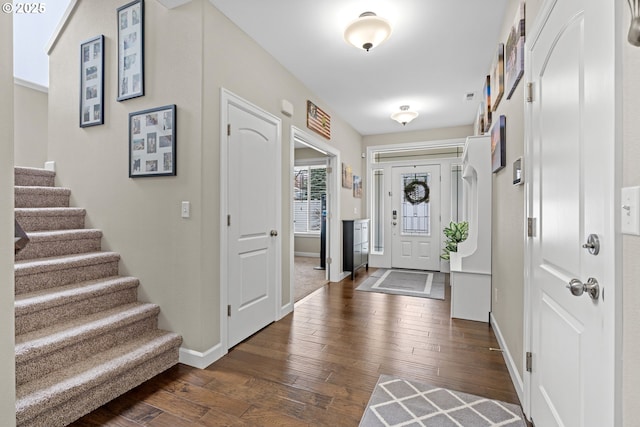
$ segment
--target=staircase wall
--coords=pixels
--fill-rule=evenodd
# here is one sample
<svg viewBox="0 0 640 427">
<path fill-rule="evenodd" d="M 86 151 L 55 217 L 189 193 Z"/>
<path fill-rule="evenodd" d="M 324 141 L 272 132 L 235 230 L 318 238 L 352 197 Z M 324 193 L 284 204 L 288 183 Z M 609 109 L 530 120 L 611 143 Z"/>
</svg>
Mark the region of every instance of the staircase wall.
<svg viewBox="0 0 640 427">
<path fill-rule="evenodd" d="M 12 250 L 14 229 L 13 190 L 14 181 L 13 164 L 14 151 L 13 144 L 13 57 L 12 53 L 13 37 L 13 23 L 11 14 L 0 13 L 0 94 L 0 128 L 2 132 L 0 143 L 0 322 L 0 376 L 0 397 L 0 425 L 10 427 L 15 425 L 15 382 L 14 321 L 13 254 Z"/>
<path fill-rule="evenodd" d="M 35 85 L 17 80 L 14 86 L 14 117 L 15 121 L 14 164 L 22 166 L 39 168 L 43 167 L 47 160 L 48 122 L 48 94 L 45 88 L 40 88 Z"/>
</svg>

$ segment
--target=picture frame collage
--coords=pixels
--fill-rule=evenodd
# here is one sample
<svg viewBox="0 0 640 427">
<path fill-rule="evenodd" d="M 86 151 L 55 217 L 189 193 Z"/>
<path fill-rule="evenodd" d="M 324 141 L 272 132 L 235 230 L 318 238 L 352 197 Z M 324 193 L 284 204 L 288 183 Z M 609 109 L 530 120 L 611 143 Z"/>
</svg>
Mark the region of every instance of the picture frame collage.
<svg viewBox="0 0 640 427">
<path fill-rule="evenodd" d="M 176 105 L 168 105 L 163 107 L 154 108 L 129 114 L 129 177 L 158 176 L 176 176 Z"/>
<path fill-rule="evenodd" d="M 79 120 L 80 127 L 86 127 L 100 125 L 104 124 L 104 36 L 101 35 L 82 42 L 80 46 L 80 122 Z"/>
</svg>

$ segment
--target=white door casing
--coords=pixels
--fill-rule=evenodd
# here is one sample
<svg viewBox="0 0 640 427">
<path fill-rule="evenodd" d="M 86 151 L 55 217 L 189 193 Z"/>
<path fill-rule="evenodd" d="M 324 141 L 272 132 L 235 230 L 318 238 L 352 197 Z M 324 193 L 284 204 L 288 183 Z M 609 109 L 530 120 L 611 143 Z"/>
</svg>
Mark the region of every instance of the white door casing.
<svg viewBox="0 0 640 427">
<path fill-rule="evenodd" d="M 223 90 L 223 125 L 228 125 L 228 131 L 223 140 L 224 149 L 220 154 L 226 154 L 226 166 L 221 168 L 223 193 L 226 198 L 220 205 L 227 210 L 223 215 L 223 234 L 226 238 L 226 247 L 222 247 L 221 262 L 221 287 L 226 288 L 227 310 L 223 310 L 227 320 L 227 348 L 231 347 L 277 319 L 277 306 L 280 299 L 281 274 L 280 249 L 281 200 L 280 119 Z"/>
<path fill-rule="evenodd" d="M 532 358 L 531 374 L 525 377 L 525 410 L 538 426 L 614 426 L 616 416 L 616 308 L 617 304 L 615 255 L 616 245 L 613 211 L 616 180 L 614 164 L 616 139 L 615 126 L 614 26 L 613 7 L 597 0 L 546 1 L 527 43 L 527 81 L 532 83 L 532 102 L 527 109 L 528 131 L 527 152 L 529 159 L 527 198 L 527 214 L 536 221 L 532 228 L 533 236 L 529 237 L 526 261 L 530 311 L 524 327 L 528 328 Z M 585 284 L 589 278 L 597 279 L 601 294 L 593 300 L 586 293 L 575 297 L 566 287 L 573 278 Z M 597 234 L 600 244 L 600 251 L 596 256 L 583 247 L 589 234 Z"/>
<path fill-rule="evenodd" d="M 392 167 L 392 208 L 391 218 L 392 240 L 392 254 L 391 267 L 400 268 L 440 271 L 440 235 L 441 231 L 440 222 L 440 165 L 418 165 L 414 166 Z M 415 178 L 422 179 L 426 177 L 430 191 L 429 202 L 413 205 L 405 201 L 404 191 L 405 185 Z M 396 218 L 393 217 L 393 211 L 396 211 Z"/>
</svg>

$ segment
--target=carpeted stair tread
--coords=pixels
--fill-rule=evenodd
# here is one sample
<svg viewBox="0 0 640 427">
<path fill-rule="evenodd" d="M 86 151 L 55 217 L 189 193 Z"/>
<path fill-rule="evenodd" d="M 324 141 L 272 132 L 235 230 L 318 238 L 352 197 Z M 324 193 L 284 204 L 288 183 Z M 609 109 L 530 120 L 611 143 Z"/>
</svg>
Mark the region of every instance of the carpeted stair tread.
<svg viewBox="0 0 640 427">
<path fill-rule="evenodd" d="M 93 265 L 115 260 L 118 261 L 120 257 L 119 253 L 103 251 L 84 254 L 76 254 L 32 260 L 23 260 L 15 262 L 14 273 L 16 277 L 25 275 L 64 269 L 75 268 L 89 265 Z"/>
<path fill-rule="evenodd" d="M 15 186 L 54 186 L 55 174 L 56 172 L 38 168 L 20 167 L 14 167 Z"/>
<path fill-rule="evenodd" d="M 78 301 L 121 290 L 139 286 L 139 279 L 127 276 L 114 276 L 106 278 L 88 281 L 60 287 L 22 294 L 15 297 L 15 312 L 16 316 L 22 316 L 46 309 L 63 305 L 77 303 Z"/>
<path fill-rule="evenodd" d="M 26 248 L 16 255 L 15 259 L 19 260 L 45 258 L 99 251 L 101 248 L 102 231 L 97 229 L 76 229 L 71 230 L 36 231 L 27 233 L 30 241 Z"/>
<path fill-rule="evenodd" d="M 30 232 L 48 230 L 78 229 L 84 228 L 86 210 L 82 208 L 68 207 L 43 207 L 39 208 L 15 208 L 15 218 L 26 232 Z"/>
<path fill-rule="evenodd" d="M 96 337 L 146 318 L 159 315 L 160 309 L 158 305 L 136 302 L 105 311 L 93 314 L 24 334 L 16 336 L 15 352 L 16 364 L 23 363 L 36 357 L 40 357 L 81 341 Z"/>
<path fill-rule="evenodd" d="M 15 208 L 52 207 L 69 207 L 70 189 L 61 187 L 33 186 L 14 186 L 15 202 Z"/>
<path fill-rule="evenodd" d="M 177 363 L 178 349 L 183 339 L 176 334 L 156 329 L 125 343 L 99 353 L 94 356 L 38 379 L 17 387 L 16 394 L 16 417 L 19 425 L 40 416 L 47 417 L 45 411 L 52 410 L 65 402 L 70 401 L 98 387 L 109 388 L 109 382 L 120 377 L 128 372 L 135 372 L 136 368 L 147 361 L 168 352 L 175 352 L 175 363 Z M 162 366 L 156 374 L 167 367 Z"/>
</svg>

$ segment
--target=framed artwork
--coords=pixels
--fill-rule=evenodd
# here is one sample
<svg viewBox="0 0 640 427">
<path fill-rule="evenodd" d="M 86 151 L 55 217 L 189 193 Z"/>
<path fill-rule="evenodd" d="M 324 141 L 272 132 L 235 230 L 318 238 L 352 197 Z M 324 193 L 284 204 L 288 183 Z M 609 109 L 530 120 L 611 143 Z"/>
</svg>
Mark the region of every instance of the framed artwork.
<svg viewBox="0 0 640 427">
<path fill-rule="evenodd" d="M 307 101 L 307 127 L 312 130 L 318 133 L 324 137 L 330 140 L 331 134 L 330 116 L 310 101 Z"/>
<path fill-rule="evenodd" d="M 362 198 L 362 192 L 363 190 L 361 177 L 354 175 L 353 178 L 353 197 L 358 198 Z"/>
<path fill-rule="evenodd" d="M 504 92 L 504 43 L 499 43 L 493 63 L 492 68 L 492 72 L 490 80 L 490 94 L 492 103 L 492 107 L 491 111 L 496 111 Z"/>
<path fill-rule="evenodd" d="M 492 172 L 494 173 L 505 167 L 506 163 L 506 117 L 502 115 L 496 120 L 492 126 L 490 133 L 491 141 L 491 150 Z"/>
<path fill-rule="evenodd" d="M 79 123 L 80 127 L 86 127 L 104 124 L 104 36 L 100 35 L 81 43 L 80 48 L 80 100 Z"/>
<path fill-rule="evenodd" d="M 352 189 L 353 181 L 353 177 L 352 170 L 351 166 L 347 165 L 344 163 L 342 163 L 342 186 L 343 188 Z"/>
<path fill-rule="evenodd" d="M 118 41 L 118 88 L 117 101 L 121 101 L 132 98 L 138 97 L 144 95 L 144 22 L 143 16 L 144 12 L 144 5 L 143 0 L 136 0 L 117 9 Z"/>
<path fill-rule="evenodd" d="M 167 106 L 131 113 L 129 115 L 129 177 L 176 176 L 176 138 L 177 134 L 176 127 L 176 105 Z"/>
<path fill-rule="evenodd" d="M 474 123 L 474 135 L 479 136 L 477 135 L 482 135 L 484 132 L 484 101 L 481 101 L 478 107 L 475 120 Z"/>
<path fill-rule="evenodd" d="M 525 32 L 525 5 L 524 1 L 520 1 L 513 26 L 512 25 L 505 48 L 505 83 L 507 95 L 506 99 L 510 99 L 523 75 L 524 71 L 524 54 Z"/>
<path fill-rule="evenodd" d="M 483 97 L 485 106 L 484 110 L 483 131 L 482 133 L 485 133 L 489 131 L 491 125 L 492 115 L 491 92 L 491 77 L 487 74 L 483 88 Z"/>
</svg>

